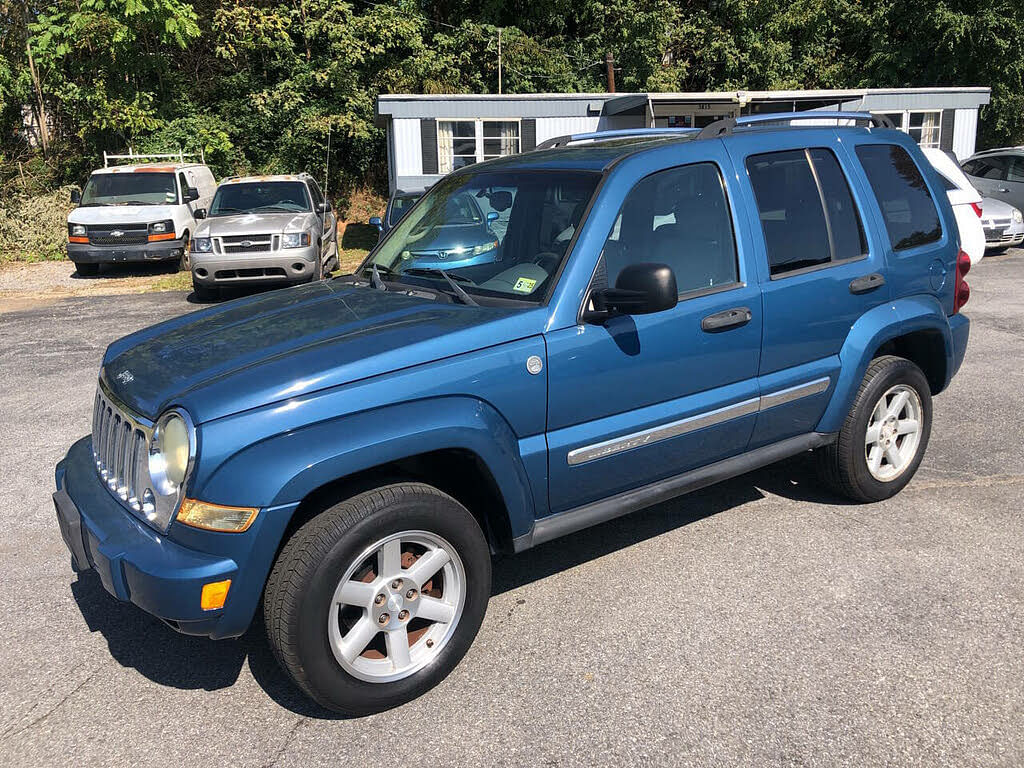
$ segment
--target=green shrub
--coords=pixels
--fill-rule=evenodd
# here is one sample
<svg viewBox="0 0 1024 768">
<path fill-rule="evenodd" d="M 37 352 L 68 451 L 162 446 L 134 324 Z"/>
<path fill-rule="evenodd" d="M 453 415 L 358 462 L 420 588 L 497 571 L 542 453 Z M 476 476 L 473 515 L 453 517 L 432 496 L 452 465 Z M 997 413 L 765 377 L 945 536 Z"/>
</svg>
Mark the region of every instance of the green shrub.
<svg viewBox="0 0 1024 768">
<path fill-rule="evenodd" d="M 67 225 L 67 216 L 73 206 L 70 202 L 70 187 L 63 187 L 51 192 L 31 195 L 9 192 L 0 202 L 0 262 L 11 261 L 27 261 L 60 260 L 66 257 Z"/>
</svg>

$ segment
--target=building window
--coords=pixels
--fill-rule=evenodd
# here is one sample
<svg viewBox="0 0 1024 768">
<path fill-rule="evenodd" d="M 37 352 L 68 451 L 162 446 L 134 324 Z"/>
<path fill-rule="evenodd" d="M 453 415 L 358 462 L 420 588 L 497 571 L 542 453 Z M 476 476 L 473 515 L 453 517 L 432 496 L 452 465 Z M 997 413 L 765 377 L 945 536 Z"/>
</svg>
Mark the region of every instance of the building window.
<svg viewBox="0 0 1024 768">
<path fill-rule="evenodd" d="M 506 155 L 515 154 L 521 152 L 521 139 L 520 122 L 516 120 L 507 121 L 499 120 L 470 119 L 470 120 L 437 120 L 438 164 L 438 173 L 445 174 L 471 164 Z"/>
<path fill-rule="evenodd" d="M 471 120 L 450 121 L 446 120 L 437 122 L 438 158 L 438 171 L 443 174 L 477 162 L 476 133 L 476 122 Z"/>
<path fill-rule="evenodd" d="M 940 147 L 941 123 L 941 111 L 917 111 L 906 110 L 893 112 L 879 112 L 875 113 L 887 117 L 892 121 L 896 128 L 910 135 L 921 147 Z"/>
</svg>

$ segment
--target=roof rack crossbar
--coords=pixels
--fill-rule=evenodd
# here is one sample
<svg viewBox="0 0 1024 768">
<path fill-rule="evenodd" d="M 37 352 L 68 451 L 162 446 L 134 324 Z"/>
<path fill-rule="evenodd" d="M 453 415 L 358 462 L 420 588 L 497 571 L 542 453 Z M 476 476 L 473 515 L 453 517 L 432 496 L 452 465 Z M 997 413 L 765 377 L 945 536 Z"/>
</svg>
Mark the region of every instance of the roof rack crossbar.
<svg viewBox="0 0 1024 768">
<path fill-rule="evenodd" d="M 117 161 L 128 160 L 132 161 L 145 160 L 165 160 L 169 159 L 176 160 L 180 163 L 184 163 L 187 158 L 199 158 L 201 163 L 205 165 L 205 151 L 201 149 L 199 153 L 186 153 L 181 150 L 175 153 L 162 153 L 152 154 L 136 153 L 130 148 L 128 154 L 111 154 L 103 151 L 104 163 L 104 168 L 109 167 L 112 161 Z"/>
<path fill-rule="evenodd" d="M 780 122 L 790 122 L 800 120 L 851 120 L 859 122 L 867 122 L 875 127 L 895 128 L 888 116 L 863 112 L 819 111 L 811 110 L 802 112 L 776 113 L 740 116 L 736 118 L 730 117 L 721 119 L 710 124 L 701 130 L 698 139 L 716 138 L 732 134 L 735 128 L 740 127 Z"/>
<path fill-rule="evenodd" d="M 562 147 L 577 141 L 650 136 L 675 136 L 695 133 L 698 129 L 692 128 L 636 128 L 634 129 L 620 129 L 590 132 L 560 136 L 548 139 L 537 145 L 536 149 L 544 149 Z"/>
</svg>

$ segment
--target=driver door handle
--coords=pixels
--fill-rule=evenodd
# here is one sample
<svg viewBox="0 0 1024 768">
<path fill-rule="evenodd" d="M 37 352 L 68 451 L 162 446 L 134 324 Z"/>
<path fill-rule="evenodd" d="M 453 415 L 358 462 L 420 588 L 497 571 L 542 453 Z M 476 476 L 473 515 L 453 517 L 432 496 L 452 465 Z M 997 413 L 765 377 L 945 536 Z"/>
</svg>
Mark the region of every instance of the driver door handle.
<svg viewBox="0 0 1024 768">
<path fill-rule="evenodd" d="M 745 325 L 752 319 L 752 315 L 751 310 L 747 307 L 736 307 L 709 315 L 702 319 L 701 324 L 702 329 L 706 332 L 718 332 Z"/>
</svg>

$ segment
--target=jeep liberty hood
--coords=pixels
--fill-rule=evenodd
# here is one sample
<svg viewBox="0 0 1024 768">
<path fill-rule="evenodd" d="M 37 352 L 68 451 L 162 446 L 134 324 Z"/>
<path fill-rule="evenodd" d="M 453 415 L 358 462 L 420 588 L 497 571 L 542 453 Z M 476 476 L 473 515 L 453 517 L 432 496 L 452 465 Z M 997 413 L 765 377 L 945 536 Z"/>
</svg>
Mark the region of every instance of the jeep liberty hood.
<svg viewBox="0 0 1024 768">
<path fill-rule="evenodd" d="M 539 333 L 543 324 L 535 311 L 469 306 L 346 284 L 328 280 L 267 293 L 179 317 L 116 341 L 107 349 L 101 374 L 114 395 L 138 412 L 153 419 L 170 404 L 184 405 L 197 423 L 335 386 Z"/>
</svg>

